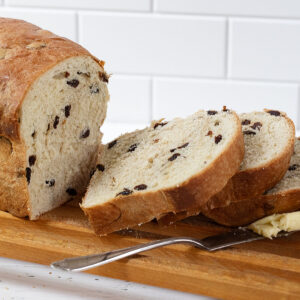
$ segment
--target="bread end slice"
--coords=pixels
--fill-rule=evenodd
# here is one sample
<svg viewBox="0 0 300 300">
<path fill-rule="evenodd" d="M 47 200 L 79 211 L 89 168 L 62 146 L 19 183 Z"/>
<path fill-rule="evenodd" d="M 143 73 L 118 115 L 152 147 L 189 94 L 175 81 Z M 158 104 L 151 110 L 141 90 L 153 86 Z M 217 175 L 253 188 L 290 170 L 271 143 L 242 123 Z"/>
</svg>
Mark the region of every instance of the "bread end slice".
<svg viewBox="0 0 300 300">
<path fill-rule="evenodd" d="M 294 152 L 290 162 L 288 170 L 281 181 L 271 189 L 264 194 L 258 197 L 249 199 L 243 201 L 233 202 L 229 205 L 225 207 L 221 207 L 213 209 L 206 209 L 202 212 L 208 217 L 220 224 L 228 226 L 241 226 L 246 225 L 261 218 L 277 213 L 283 213 L 295 211 L 300 209 L 300 140 L 298 137 L 295 142 Z"/>
</svg>

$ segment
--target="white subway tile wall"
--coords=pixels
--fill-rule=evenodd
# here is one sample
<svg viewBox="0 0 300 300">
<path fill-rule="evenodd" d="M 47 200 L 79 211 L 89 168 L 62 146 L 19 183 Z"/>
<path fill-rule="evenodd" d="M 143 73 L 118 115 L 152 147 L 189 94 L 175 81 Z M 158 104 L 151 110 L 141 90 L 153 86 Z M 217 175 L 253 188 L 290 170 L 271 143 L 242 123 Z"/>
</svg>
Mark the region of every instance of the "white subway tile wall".
<svg viewBox="0 0 300 300">
<path fill-rule="evenodd" d="M 218 109 L 225 105 L 239 112 L 258 110 L 269 108 L 286 111 L 300 130 L 300 109 L 299 105 L 300 77 L 300 0 L 294 0 L 62 0 L 0 0 L 0 16 L 23 19 L 29 21 L 80 43 L 97 56 L 106 61 L 106 69 L 111 73 L 110 88 L 111 99 L 106 122 L 102 130 L 106 141 L 122 133 L 146 126 L 154 118 L 185 116 L 199 109 Z"/>
<path fill-rule="evenodd" d="M 115 73 L 158 75 L 223 77 L 224 73 L 225 24 L 225 18 L 213 18 L 165 16 L 159 16 L 152 14 L 135 14 L 83 12 L 79 14 L 79 42 L 88 49 L 92 49 L 96 54 L 109 62 L 109 70 Z M 99 33 L 99 28 L 108 28 L 104 30 Z"/>
<path fill-rule="evenodd" d="M 246 19 L 232 19 L 229 23 L 229 68 L 228 72 L 230 77 L 235 78 L 245 78 L 269 80 L 273 80 L 300 81 L 300 20 L 280 20 L 274 19 L 270 20 L 258 19 L 244 20 Z"/>
<path fill-rule="evenodd" d="M 252 111 L 255 109 L 261 110 L 265 108 L 275 109 L 285 111 L 293 120 L 297 121 L 298 84 L 287 84 L 283 83 L 279 84 L 258 82 L 231 81 L 221 80 L 206 80 L 196 79 L 192 80 L 186 79 L 174 79 L 158 78 L 154 80 L 154 93 L 153 114 L 154 118 L 160 118 L 164 116 L 168 117 L 191 114 L 200 107 L 204 109 L 220 109 L 224 104 L 238 112 Z"/>
</svg>

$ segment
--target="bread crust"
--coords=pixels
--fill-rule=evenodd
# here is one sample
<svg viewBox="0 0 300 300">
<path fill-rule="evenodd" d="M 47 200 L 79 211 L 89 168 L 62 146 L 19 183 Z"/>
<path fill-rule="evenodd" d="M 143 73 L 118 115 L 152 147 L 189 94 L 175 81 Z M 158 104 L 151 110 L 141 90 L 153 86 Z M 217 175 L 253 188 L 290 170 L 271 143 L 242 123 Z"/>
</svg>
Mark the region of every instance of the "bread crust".
<svg viewBox="0 0 300 300">
<path fill-rule="evenodd" d="M 293 121 L 287 117 L 282 111 L 281 114 L 286 120 L 289 126 L 292 131 L 292 135 L 289 140 L 286 146 L 279 156 L 273 159 L 266 165 L 262 167 L 258 167 L 241 171 L 234 175 L 222 191 L 211 198 L 207 203 L 208 208 L 213 209 L 219 207 L 223 207 L 228 205 L 232 202 L 244 200 L 263 194 L 267 190 L 275 186 L 283 177 L 288 169 L 290 160 L 294 150 L 295 134 L 295 129 Z"/>
<path fill-rule="evenodd" d="M 98 60 L 94 57 L 86 50 L 77 44 L 65 38 L 60 37 L 27 22 L 13 19 L 0 18 L 0 100 L 0 137 L 9 141 L 12 147 L 11 153 L 6 160 L 1 162 L 0 175 L 0 209 L 8 211 L 17 216 L 25 216 L 29 214 L 29 196 L 25 174 L 26 162 L 26 146 L 20 135 L 20 109 L 27 92 L 36 79 L 44 73 L 62 61 L 69 58 L 79 56 L 90 56 L 103 68 L 104 62 Z M 0 152 L 3 150 L 0 142 Z"/>
<path fill-rule="evenodd" d="M 214 219 L 214 213 L 218 214 L 217 219 L 221 214 L 221 208 L 224 207 L 224 214 L 230 210 L 226 208 L 229 204 L 230 208 L 235 206 L 230 204 L 248 199 L 252 199 L 257 196 L 259 197 L 267 190 L 275 186 L 283 177 L 288 169 L 290 160 L 294 150 L 295 133 L 295 129 L 293 121 L 287 117 L 285 113 L 281 112 L 281 116 L 287 120 L 289 126 L 292 131 L 292 135 L 285 148 L 280 155 L 273 159 L 267 164 L 262 167 L 259 167 L 237 172 L 228 182 L 224 188 L 220 192 L 215 195 L 201 207 L 177 214 L 170 214 L 163 216 L 158 220 L 161 225 L 168 225 L 180 220 L 200 213 L 201 212 L 208 217 Z M 219 210 L 215 210 L 215 208 L 220 208 Z M 265 109 L 266 112 L 270 110 Z"/>
<path fill-rule="evenodd" d="M 81 207 L 89 219 L 90 223 L 98 235 L 104 235 L 122 229 L 137 225 L 138 224 L 147 222 L 163 214 L 171 212 L 175 213 L 203 205 L 216 193 L 224 187 L 229 179 L 236 173 L 244 156 L 244 141 L 238 116 L 234 113 L 237 129 L 235 135 L 222 153 L 208 167 L 179 185 L 166 189 L 153 192 L 139 192 L 126 196 L 118 196 L 103 204 L 87 207 L 83 205 Z"/>
<path fill-rule="evenodd" d="M 228 206 L 214 209 L 210 210 L 210 209 L 203 211 L 204 214 L 218 223 L 227 226 L 242 226 L 247 225 L 261 218 L 277 213 L 285 213 L 295 211 L 300 209 L 300 189 L 294 189 L 278 193 L 260 196 L 260 197 L 232 203 Z"/>
</svg>

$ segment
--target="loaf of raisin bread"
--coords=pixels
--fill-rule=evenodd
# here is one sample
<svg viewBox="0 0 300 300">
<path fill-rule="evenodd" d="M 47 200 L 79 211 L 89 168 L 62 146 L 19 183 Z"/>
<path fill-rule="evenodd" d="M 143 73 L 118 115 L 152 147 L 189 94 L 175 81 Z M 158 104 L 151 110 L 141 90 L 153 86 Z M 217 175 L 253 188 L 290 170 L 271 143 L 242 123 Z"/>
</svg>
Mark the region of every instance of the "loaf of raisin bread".
<svg viewBox="0 0 300 300">
<path fill-rule="evenodd" d="M 221 191 L 212 197 L 203 207 L 174 215 L 170 214 L 162 217 L 159 223 L 165 225 L 198 213 L 202 210 L 205 215 L 212 209 L 220 207 L 225 207 L 234 202 L 252 198 L 259 196 L 279 182 L 284 175 L 289 165 L 290 159 L 293 152 L 295 130 L 293 122 L 282 112 L 271 110 L 266 110 L 262 112 L 245 113 L 240 115 L 245 146 L 245 156 L 239 170 Z"/>
<path fill-rule="evenodd" d="M 274 187 L 261 196 L 246 200 L 232 203 L 228 206 L 205 211 L 205 215 L 211 218 L 218 223 L 229 226 L 239 226 L 246 225 L 263 217 L 278 213 L 283 213 L 295 211 L 300 209 L 300 138 L 295 139 L 295 149 L 290 162 L 289 168 L 281 181 Z"/>
<path fill-rule="evenodd" d="M 185 210 L 202 205 L 225 186 L 227 182 L 237 171 L 244 156 L 244 145 L 240 122 L 237 115 L 224 107 L 223 111 L 200 111 L 184 119 L 175 119 L 169 122 L 162 120 L 153 123 L 150 127 L 120 136 L 119 138 L 102 147 L 98 163 L 81 206 L 97 234 L 101 235 L 147 222 L 165 213 Z"/>
<path fill-rule="evenodd" d="M 71 41 L 53 34 L 29 23 L 19 20 L 0 18 L 0 165 L 0 209 L 7 211 L 17 216 L 28 216 L 32 219 L 36 219 L 39 215 L 54 208 L 71 199 L 84 193 L 89 180 L 90 170 L 94 167 L 101 140 L 99 129 L 105 118 L 108 98 L 107 82 L 108 78 L 103 68 L 104 62 L 98 60 L 82 47 Z"/>
</svg>

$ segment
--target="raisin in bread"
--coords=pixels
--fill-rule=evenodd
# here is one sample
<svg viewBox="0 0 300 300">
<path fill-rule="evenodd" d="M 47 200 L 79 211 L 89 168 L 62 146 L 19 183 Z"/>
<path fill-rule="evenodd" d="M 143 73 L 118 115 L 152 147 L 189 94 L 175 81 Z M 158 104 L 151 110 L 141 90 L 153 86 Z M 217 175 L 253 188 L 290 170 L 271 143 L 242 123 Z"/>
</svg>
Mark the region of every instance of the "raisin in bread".
<svg viewBox="0 0 300 300">
<path fill-rule="evenodd" d="M 208 203 L 210 208 L 225 206 L 233 201 L 239 201 L 260 195 L 280 181 L 289 167 L 289 163 L 294 150 L 295 132 L 294 123 L 282 112 L 271 110 L 266 110 L 262 112 L 244 113 L 239 116 L 241 121 L 244 138 L 245 148 L 245 156 L 239 171 L 231 180 L 225 188 L 218 194 L 213 197 Z"/>
<path fill-rule="evenodd" d="M 181 213 L 177 215 L 169 215 L 165 216 L 160 220 L 160 224 L 169 224 L 189 216 L 197 214 L 202 210 L 204 214 L 211 209 L 219 207 L 225 207 L 231 203 L 259 196 L 279 182 L 284 175 L 288 167 L 291 156 L 293 152 L 295 130 L 293 122 L 282 112 L 271 110 L 266 110 L 263 112 L 256 112 L 240 114 L 239 116 L 241 121 L 244 138 L 245 148 L 245 156 L 239 171 L 228 182 L 224 189 L 215 195 L 201 208 Z"/>
<path fill-rule="evenodd" d="M 95 166 L 96 156 L 99 149 L 101 137 L 99 129 L 105 118 L 108 98 L 107 81 L 107 76 L 103 68 L 103 62 L 98 60 L 82 47 L 71 41 L 53 34 L 29 23 L 19 20 L 0 18 L 0 85 L 1 89 L 0 103 L 0 208 L 17 216 L 28 216 L 32 219 L 74 197 L 79 196 L 84 193 L 89 180 L 90 169 Z"/>
<path fill-rule="evenodd" d="M 102 147 L 98 163 L 81 206 L 97 234 L 101 235 L 147 222 L 167 212 L 175 212 L 202 205 L 213 195 L 223 188 L 229 179 L 238 169 L 244 155 L 244 146 L 240 123 L 238 117 L 234 112 L 224 109 L 224 111 L 200 111 L 185 119 L 175 119 L 169 122 L 162 121 L 154 122 L 150 127 L 123 135 L 107 145 Z"/>
<path fill-rule="evenodd" d="M 295 143 L 294 153 L 292 156 L 288 170 L 281 181 L 271 189 L 261 196 L 246 200 L 232 203 L 226 207 L 209 210 L 204 214 L 218 223 L 229 226 L 239 226 L 246 225 L 261 218 L 277 213 L 283 213 L 295 211 L 300 209 L 300 138 L 296 138 Z"/>
</svg>

